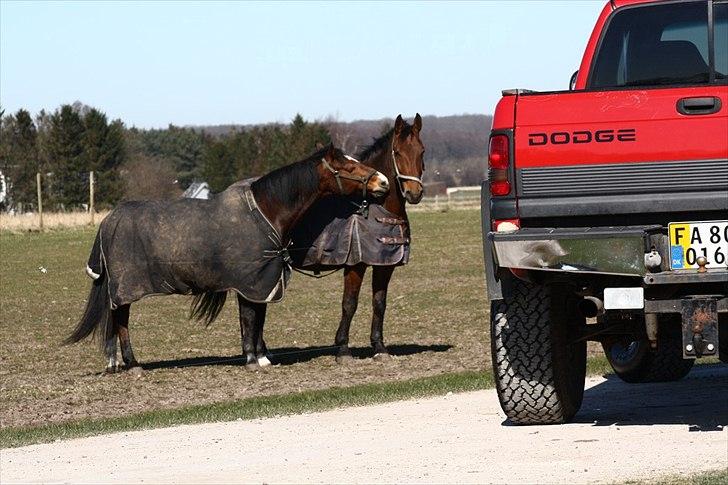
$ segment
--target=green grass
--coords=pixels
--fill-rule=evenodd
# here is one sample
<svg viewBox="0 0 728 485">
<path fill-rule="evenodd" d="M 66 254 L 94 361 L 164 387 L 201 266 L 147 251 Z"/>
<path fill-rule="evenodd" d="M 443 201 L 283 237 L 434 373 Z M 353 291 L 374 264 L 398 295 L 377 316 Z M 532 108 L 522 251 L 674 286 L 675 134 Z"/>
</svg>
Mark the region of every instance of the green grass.
<svg viewBox="0 0 728 485">
<path fill-rule="evenodd" d="M 358 310 L 351 326 L 351 345 L 358 359 L 355 366 L 337 366 L 330 349 L 341 314 L 342 273 L 315 281 L 294 273 L 284 302 L 269 306 L 265 328 L 266 342 L 274 355 L 287 356 L 289 361 L 265 373 L 249 373 L 238 363 L 212 364 L 240 356 L 240 333 L 235 298 L 230 298 L 219 319 L 209 327 L 188 321 L 189 297 L 178 296 L 147 298 L 131 306 L 130 332 L 137 359 L 147 367 L 141 378 L 128 375 L 98 376 L 105 363 L 96 344 L 90 341 L 70 346 L 60 345 L 83 311 L 90 284 L 84 270 L 95 231 L 89 228 L 41 233 L 9 234 L 0 232 L 0 428 L 17 428 L 108 417 L 111 408 L 116 416 L 242 400 L 257 397 L 414 379 L 444 374 L 487 370 L 489 361 L 488 306 L 484 284 L 479 210 L 464 210 L 445 213 L 415 213 L 411 217 L 414 242 L 410 264 L 395 271 L 390 288 L 384 329 L 385 341 L 396 358 L 387 363 L 374 362 L 370 358 L 371 294 L 371 271 L 367 271 Z"/>
<path fill-rule="evenodd" d="M 237 401 L 192 406 L 178 409 L 150 411 L 134 415 L 104 419 L 85 419 L 72 422 L 33 427 L 0 429 L 0 447 L 5 448 L 115 432 L 157 428 L 178 425 L 260 418 L 320 411 L 341 407 L 365 405 L 444 394 L 448 392 L 463 392 L 489 388 L 494 385 L 491 373 L 475 372 L 462 372 L 404 381 L 361 385 L 345 388 L 335 388 L 291 394 L 255 397 Z"/>
<path fill-rule="evenodd" d="M 494 388 L 494 381 L 491 372 L 459 372 L 409 380 L 335 388 L 297 393 L 257 397 L 240 400 L 203 405 L 196 405 L 176 409 L 151 411 L 132 415 L 102 419 L 84 419 L 70 422 L 28 427 L 17 427 L 0 429 L 0 448 L 14 447 L 116 432 L 158 428 L 179 425 L 261 418 L 321 411 L 335 408 L 367 405 L 416 398 L 441 395 L 450 392 L 463 392 Z M 587 375 L 603 375 L 611 372 L 611 367 L 603 356 L 594 356 L 587 359 Z"/>
<path fill-rule="evenodd" d="M 709 471 L 686 476 L 668 476 L 660 477 L 655 479 L 647 480 L 627 481 L 626 484 L 633 485 L 658 484 L 665 485 L 723 485 L 728 484 L 728 467 Z"/>
</svg>

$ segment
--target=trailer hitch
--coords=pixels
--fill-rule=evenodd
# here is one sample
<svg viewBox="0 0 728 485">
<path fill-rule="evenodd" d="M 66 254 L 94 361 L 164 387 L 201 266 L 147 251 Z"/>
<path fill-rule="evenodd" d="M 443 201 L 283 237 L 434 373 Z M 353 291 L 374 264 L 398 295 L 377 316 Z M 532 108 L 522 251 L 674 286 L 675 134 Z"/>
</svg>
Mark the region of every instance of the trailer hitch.
<svg viewBox="0 0 728 485">
<path fill-rule="evenodd" d="M 702 297 L 682 298 L 682 336 L 683 358 L 693 358 L 716 354 L 718 347 L 718 323 L 717 298 Z"/>
</svg>

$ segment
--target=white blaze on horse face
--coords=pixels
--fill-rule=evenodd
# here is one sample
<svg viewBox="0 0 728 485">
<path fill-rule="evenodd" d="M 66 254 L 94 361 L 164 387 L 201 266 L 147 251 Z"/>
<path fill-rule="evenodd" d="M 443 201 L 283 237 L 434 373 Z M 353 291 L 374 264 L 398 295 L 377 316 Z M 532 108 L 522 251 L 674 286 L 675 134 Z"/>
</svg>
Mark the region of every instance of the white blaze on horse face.
<svg viewBox="0 0 728 485">
<path fill-rule="evenodd" d="M 356 159 L 348 155 L 344 155 L 345 158 L 356 163 L 361 163 Z"/>
<path fill-rule="evenodd" d="M 377 171 L 375 175 L 378 179 L 381 185 L 388 186 L 389 184 L 388 178 L 382 173 L 378 171 Z"/>
</svg>

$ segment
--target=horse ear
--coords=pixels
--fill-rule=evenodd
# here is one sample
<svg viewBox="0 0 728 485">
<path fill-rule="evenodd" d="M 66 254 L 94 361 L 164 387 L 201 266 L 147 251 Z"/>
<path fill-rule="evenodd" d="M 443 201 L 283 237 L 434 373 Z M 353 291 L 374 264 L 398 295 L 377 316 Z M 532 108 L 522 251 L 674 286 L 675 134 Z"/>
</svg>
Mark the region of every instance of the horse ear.
<svg viewBox="0 0 728 485">
<path fill-rule="evenodd" d="M 336 148 L 335 148 L 333 143 L 329 143 L 325 148 L 326 151 L 324 156 L 328 159 L 326 160 L 333 161 L 336 157 Z"/>
<path fill-rule="evenodd" d="M 421 130 L 422 126 L 422 118 L 419 113 L 417 113 L 414 120 L 413 128 L 418 134 Z"/>
<path fill-rule="evenodd" d="M 395 122 L 394 128 L 395 134 L 399 134 L 402 130 L 404 126 L 404 121 L 401 114 L 399 114 L 396 119 Z"/>
</svg>

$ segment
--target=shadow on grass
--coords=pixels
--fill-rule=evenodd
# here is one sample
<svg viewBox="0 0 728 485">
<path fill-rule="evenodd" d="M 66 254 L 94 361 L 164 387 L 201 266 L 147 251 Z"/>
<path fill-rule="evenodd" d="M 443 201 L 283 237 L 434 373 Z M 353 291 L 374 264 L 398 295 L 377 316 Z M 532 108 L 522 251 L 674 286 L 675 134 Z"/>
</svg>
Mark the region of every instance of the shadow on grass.
<svg viewBox="0 0 728 485">
<path fill-rule="evenodd" d="M 149 370 L 203 366 L 242 366 L 245 362 L 245 358 L 241 356 L 204 356 L 142 363 L 141 367 L 145 370 Z M 309 347 L 286 347 L 270 350 L 271 358 L 274 365 L 289 365 L 306 362 L 320 357 L 336 355 L 337 348 L 333 346 L 311 346 Z M 427 352 L 446 352 L 454 346 L 447 344 L 424 345 L 414 344 L 399 344 L 386 347 L 392 356 L 407 356 Z M 352 347 L 351 351 L 355 359 L 373 358 L 373 350 L 369 347 Z"/>
</svg>

